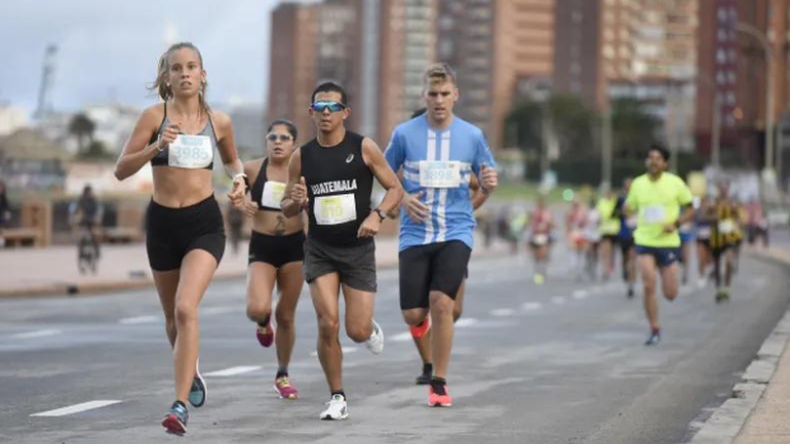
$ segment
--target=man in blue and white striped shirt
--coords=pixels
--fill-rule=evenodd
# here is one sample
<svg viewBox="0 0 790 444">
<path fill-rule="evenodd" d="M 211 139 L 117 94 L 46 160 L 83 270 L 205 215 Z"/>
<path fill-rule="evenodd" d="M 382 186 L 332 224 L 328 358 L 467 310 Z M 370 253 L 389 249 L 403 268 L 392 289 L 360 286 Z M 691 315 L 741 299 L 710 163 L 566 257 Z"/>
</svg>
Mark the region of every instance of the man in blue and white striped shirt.
<svg viewBox="0 0 790 444">
<path fill-rule="evenodd" d="M 447 64 L 436 64 L 429 67 L 424 76 L 424 95 L 427 111 L 423 114 L 396 127 L 384 156 L 394 171 L 402 170 L 403 186 L 407 193 L 402 202 L 400 237 L 400 302 L 404 318 L 410 326 L 424 325 L 429 312 L 434 325 L 431 347 L 435 365 L 429 393 L 429 404 L 448 406 L 453 402 L 446 389 L 446 377 L 453 337 L 453 309 L 455 297 L 464 277 L 473 245 L 474 218 L 469 186 L 472 174 L 478 177 L 482 192 L 488 194 L 497 187 L 496 165 L 481 129 L 453 115 L 453 108 L 459 96 L 454 71 Z"/>
</svg>

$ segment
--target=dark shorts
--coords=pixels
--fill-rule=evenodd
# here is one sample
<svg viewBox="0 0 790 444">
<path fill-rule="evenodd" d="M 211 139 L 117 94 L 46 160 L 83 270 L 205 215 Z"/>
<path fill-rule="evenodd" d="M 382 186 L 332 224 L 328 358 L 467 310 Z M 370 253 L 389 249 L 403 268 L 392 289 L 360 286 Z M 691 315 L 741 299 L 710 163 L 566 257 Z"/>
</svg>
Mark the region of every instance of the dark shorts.
<svg viewBox="0 0 790 444">
<path fill-rule="evenodd" d="M 701 245 L 710 249 L 711 245 L 710 244 L 710 239 L 708 238 L 696 238 L 696 241 L 698 245 Z"/>
<path fill-rule="evenodd" d="M 737 246 L 733 244 L 725 244 L 727 245 L 722 245 L 714 247 L 711 247 L 711 253 L 714 258 L 719 258 L 727 252 L 728 250 L 733 249 Z"/>
<path fill-rule="evenodd" d="M 267 263 L 278 269 L 287 263 L 303 261 L 304 255 L 303 245 L 305 238 L 303 231 L 281 236 L 275 236 L 252 231 L 249 246 L 248 264 L 255 262 L 262 262 Z"/>
<path fill-rule="evenodd" d="M 402 310 L 429 307 L 429 296 L 431 291 L 440 291 L 454 300 L 466 274 L 471 253 L 471 249 L 463 241 L 451 241 L 411 247 L 399 252 L 400 305 Z"/>
<path fill-rule="evenodd" d="M 617 241 L 621 249 L 622 254 L 625 256 L 631 249 L 635 247 L 635 242 L 632 236 L 627 237 L 619 236 Z"/>
<path fill-rule="evenodd" d="M 306 282 L 310 283 L 318 277 L 331 273 L 338 273 L 341 283 L 355 289 L 367 292 L 377 292 L 375 245 L 374 240 L 350 247 L 339 247 L 322 242 L 308 236 L 303 244 L 304 257 L 303 269 Z"/>
<path fill-rule="evenodd" d="M 607 234 L 602 236 L 602 240 L 611 242 L 612 244 L 616 244 L 618 243 L 620 238 L 616 234 L 612 235 L 611 234 Z"/>
<path fill-rule="evenodd" d="M 675 247 L 666 248 L 652 247 L 636 245 L 636 250 L 638 255 L 649 255 L 654 257 L 658 266 L 661 267 L 666 267 L 680 259 L 679 248 L 673 248 Z"/>
<path fill-rule="evenodd" d="M 180 268 L 183 259 L 191 250 L 202 249 L 214 256 L 218 265 L 224 253 L 226 238 L 225 238 L 223 217 L 217 202 L 213 195 L 206 199 L 193 205 L 181 208 L 171 208 L 160 205 L 152 200 L 149 205 L 146 218 L 146 244 L 150 267 L 155 271 L 168 271 Z"/>
</svg>

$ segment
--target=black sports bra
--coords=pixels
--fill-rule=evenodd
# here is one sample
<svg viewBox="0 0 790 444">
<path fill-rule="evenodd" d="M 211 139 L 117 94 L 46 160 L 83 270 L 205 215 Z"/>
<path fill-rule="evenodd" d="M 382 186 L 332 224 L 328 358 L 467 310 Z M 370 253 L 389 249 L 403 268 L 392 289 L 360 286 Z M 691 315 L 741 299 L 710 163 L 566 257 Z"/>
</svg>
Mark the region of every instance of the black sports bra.
<svg viewBox="0 0 790 444">
<path fill-rule="evenodd" d="M 201 132 L 192 136 L 205 136 L 209 137 L 211 145 L 211 161 L 205 166 L 198 168 L 199 169 L 213 169 L 213 160 L 214 152 L 217 148 L 217 140 L 212 119 L 209 113 L 208 118 L 208 122 Z M 152 167 L 163 166 L 171 166 L 175 167 L 190 168 L 185 166 L 181 166 L 177 164 L 171 165 L 170 158 L 170 149 L 167 147 L 159 152 L 150 160 Z M 166 128 L 169 123 L 169 120 L 167 116 L 167 105 L 165 102 L 164 107 L 164 116 L 157 132 L 152 137 L 149 143 L 153 143 L 157 141 L 162 131 Z"/>
<path fill-rule="evenodd" d="M 275 212 L 282 211 L 279 206 L 268 206 L 264 205 L 263 200 L 264 189 L 267 182 L 272 186 L 284 187 L 285 183 L 269 182 L 266 171 L 268 164 L 268 158 L 265 158 L 262 163 L 261 167 L 257 176 L 250 189 L 250 193 L 252 201 L 257 203 L 259 207 L 259 211 L 271 211 Z"/>
</svg>

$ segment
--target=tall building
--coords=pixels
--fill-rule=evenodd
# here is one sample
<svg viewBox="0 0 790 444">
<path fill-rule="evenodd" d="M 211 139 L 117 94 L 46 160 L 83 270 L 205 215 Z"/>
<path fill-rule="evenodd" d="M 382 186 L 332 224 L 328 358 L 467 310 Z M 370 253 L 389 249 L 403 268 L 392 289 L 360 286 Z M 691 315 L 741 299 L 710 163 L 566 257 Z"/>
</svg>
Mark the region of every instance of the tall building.
<svg viewBox="0 0 790 444">
<path fill-rule="evenodd" d="M 381 0 L 380 5 L 379 28 L 379 55 L 376 60 L 379 68 L 377 95 L 378 103 L 376 129 L 377 141 L 384 147 L 396 125 L 409 118 L 414 111 L 424 106 L 422 98 L 422 76 L 425 70 L 435 59 L 436 34 L 434 24 L 437 13 L 437 0 Z M 369 0 L 365 3 L 377 3 L 379 0 Z"/>
<path fill-rule="evenodd" d="M 351 129 L 373 138 L 384 149 L 394 126 L 408 118 L 413 111 L 421 106 L 421 74 L 434 59 L 435 35 L 433 24 L 436 14 L 436 0 L 327 0 L 315 4 L 283 3 L 273 13 L 269 116 L 273 119 L 283 115 L 296 121 L 304 140 L 314 136 L 314 129 L 306 110 L 310 102 L 310 93 L 319 82 L 331 80 L 341 84 L 347 92 L 351 111 L 347 126 Z"/>
<path fill-rule="evenodd" d="M 319 19 L 318 4 L 281 3 L 272 13 L 270 68 L 267 119 L 285 118 L 294 122 L 299 129 L 300 141 L 307 141 L 314 132 L 314 125 L 308 114 L 308 108 L 311 102 L 310 96 L 317 83 L 317 51 L 316 42 Z"/>
<path fill-rule="evenodd" d="M 766 91 L 768 87 L 765 50 L 759 38 L 743 30 L 743 26 L 767 38 L 774 81 L 774 104 L 772 115 L 774 122 L 778 121 L 790 103 L 790 93 L 787 74 L 789 66 L 787 47 L 790 42 L 790 3 L 782 0 L 755 0 L 748 2 L 733 0 L 713 0 L 701 3 L 699 14 L 700 20 L 697 106 L 699 110 L 696 121 L 697 129 L 697 139 L 703 152 L 707 153 L 713 129 L 714 113 L 718 111 L 721 124 L 722 161 L 749 162 L 756 166 L 762 165 L 764 161 L 763 147 L 766 123 Z"/>
<path fill-rule="evenodd" d="M 461 96 L 456 110 L 461 117 L 482 128 L 492 148 L 500 147 L 503 136 L 503 121 L 517 100 L 516 93 L 521 85 L 544 81 L 552 76 L 554 61 L 554 0 L 440 0 L 436 57 L 440 61 L 449 63 L 456 69 Z"/>
<path fill-rule="evenodd" d="M 605 80 L 602 52 L 603 25 L 601 27 L 602 9 L 602 0 L 556 0 L 555 13 L 555 36 L 553 85 L 556 90 L 581 96 L 587 105 L 595 109 L 602 109 L 605 103 Z M 608 35 L 611 41 L 612 35 L 611 30 Z M 610 46 L 607 52 L 613 52 Z"/>
</svg>

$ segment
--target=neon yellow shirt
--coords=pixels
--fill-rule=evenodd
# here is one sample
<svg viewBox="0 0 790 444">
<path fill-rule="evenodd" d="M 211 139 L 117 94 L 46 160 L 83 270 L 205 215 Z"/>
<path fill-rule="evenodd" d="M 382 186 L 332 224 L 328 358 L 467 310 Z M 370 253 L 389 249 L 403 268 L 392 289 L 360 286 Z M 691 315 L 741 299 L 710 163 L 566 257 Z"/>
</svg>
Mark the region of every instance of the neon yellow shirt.
<svg viewBox="0 0 790 444">
<path fill-rule="evenodd" d="M 634 238 L 636 245 L 649 247 L 666 248 L 675 248 L 680 246 L 680 239 L 677 229 L 670 233 L 664 233 L 664 226 L 675 223 L 680 215 L 680 207 L 690 204 L 693 198 L 691 191 L 681 178 L 673 174 L 664 172 L 657 181 L 651 180 L 648 174 L 637 177 L 632 183 L 626 202 L 627 208 L 638 213 L 637 227 L 634 233 Z"/>
<path fill-rule="evenodd" d="M 597 203 L 596 208 L 601 218 L 600 230 L 602 235 L 617 235 L 620 230 L 620 221 L 619 217 L 613 215 L 617 202 L 616 196 L 615 198 L 601 198 Z"/>
</svg>

